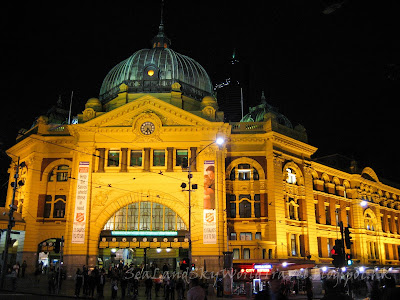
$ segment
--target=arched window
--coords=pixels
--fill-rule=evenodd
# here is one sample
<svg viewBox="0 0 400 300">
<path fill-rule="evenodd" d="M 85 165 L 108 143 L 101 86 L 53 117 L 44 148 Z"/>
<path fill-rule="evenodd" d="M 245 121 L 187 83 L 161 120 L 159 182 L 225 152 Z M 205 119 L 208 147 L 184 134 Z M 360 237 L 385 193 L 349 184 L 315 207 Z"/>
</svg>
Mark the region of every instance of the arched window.
<svg viewBox="0 0 400 300">
<path fill-rule="evenodd" d="M 68 181 L 68 172 L 69 166 L 67 165 L 59 165 L 50 171 L 48 175 L 48 180 L 49 182 L 53 182 L 55 179 L 57 182 L 61 182 Z"/>
<path fill-rule="evenodd" d="M 113 230 L 126 231 L 130 230 L 149 231 L 166 231 L 187 230 L 186 226 L 180 216 L 179 216 L 172 209 L 161 204 L 147 201 L 137 203 L 133 203 L 126 206 L 117 211 L 108 221 L 102 230 Z"/>
<path fill-rule="evenodd" d="M 239 203 L 239 212 L 240 218 L 251 218 L 251 203 L 249 201 L 245 200 L 244 200 Z"/>
</svg>

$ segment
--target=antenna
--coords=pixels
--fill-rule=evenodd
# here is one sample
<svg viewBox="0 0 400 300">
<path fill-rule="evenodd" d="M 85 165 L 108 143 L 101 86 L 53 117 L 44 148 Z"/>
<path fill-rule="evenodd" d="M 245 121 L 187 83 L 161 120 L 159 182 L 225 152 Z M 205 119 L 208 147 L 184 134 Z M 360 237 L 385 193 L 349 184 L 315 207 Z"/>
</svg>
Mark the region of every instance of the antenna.
<svg viewBox="0 0 400 300">
<path fill-rule="evenodd" d="M 243 90 L 241 86 L 240 90 L 241 96 L 241 110 L 242 120 L 244 116 L 243 99 Z"/>
<path fill-rule="evenodd" d="M 161 3 L 161 14 L 160 21 L 160 25 L 163 25 L 163 12 L 164 4 L 164 0 L 162 0 Z"/>
<path fill-rule="evenodd" d="M 70 126 L 71 122 L 71 117 L 72 103 L 73 95 L 73 91 L 71 92 L 70 105 L 69 112 L 68 123 Z"/>
</svg>

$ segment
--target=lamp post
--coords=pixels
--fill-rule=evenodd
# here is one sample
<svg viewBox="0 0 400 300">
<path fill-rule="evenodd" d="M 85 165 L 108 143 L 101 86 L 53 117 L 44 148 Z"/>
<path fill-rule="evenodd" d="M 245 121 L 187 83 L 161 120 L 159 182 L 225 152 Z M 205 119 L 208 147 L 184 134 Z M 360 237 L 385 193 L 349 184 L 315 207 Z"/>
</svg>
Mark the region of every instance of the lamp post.
<svg viewBox="0 0 400 300">
<path fill-rule="evenodd" d="M 213 141 L 201 149 L 195 156 L 190 159 L 188 166 L 188 190 L 189 219 L 189 249 L 188 258 L 191 265 L 192 263 L 192 249 L 191 228 L 191 199 L 192 187 L 191 180 L 193 176 L 191 168 L 192 165 L 196 160 L 199 154 L 207 148 L 213 144 L 218 144 L 216 145 L 221 146 L 223 145 L 225 141 L 223 137 L 216 137 L 218 138 L 214 141 Z M 184 187 L 182 183 L 181 187 Z"/>
<path fill-rule="evenodd" d="M 20 157 L 18 157 L 17 162 L 16 171 L 14 176 L 13 189 L 12 199 L 11 201 L 9 213 L 8 212 L 9 217 L 8 228 L 7 226 L 6 237 L 5 246 L 3 256 L 3 262 L 1 276 L 1 282 L 0 287 L 3 288 L 4 286 L 5 278 L 5 274 L 7 271 L 7 266 L 8 250 L 11 237 L 11 231 L 15 224 L 13 214 L 17 209 L 17 208 L 14 204 L 16 191 L 18 186 L 19 171 L 20 163 Z"/>
</svg>

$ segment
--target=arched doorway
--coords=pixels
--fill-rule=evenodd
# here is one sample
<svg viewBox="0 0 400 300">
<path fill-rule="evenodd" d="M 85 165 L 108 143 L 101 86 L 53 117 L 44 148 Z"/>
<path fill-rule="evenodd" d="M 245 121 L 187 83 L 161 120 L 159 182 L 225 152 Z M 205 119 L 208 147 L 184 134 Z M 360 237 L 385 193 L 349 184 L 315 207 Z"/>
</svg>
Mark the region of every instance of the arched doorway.
<svg viewBox="0 0 400 300">
<path fill-rule="evenodd" d="M 181 259 L 187 258 L 188 244 L 188 236 L 187 226 L 179 215 L 171 208 L 167 206 L 156 202 L 148 201 L 138 201 L 127 205 L 115 212 L 107 222 L 100 234 L 98 263 L 100 267 L 106 268 L 122 263 L 125 265 L 143 267 L 147 269 L 156 268 L 162 269 L 163 267 L 167 266 L 169 270 L 176 270 L 179 266 Z"/>
</svg>

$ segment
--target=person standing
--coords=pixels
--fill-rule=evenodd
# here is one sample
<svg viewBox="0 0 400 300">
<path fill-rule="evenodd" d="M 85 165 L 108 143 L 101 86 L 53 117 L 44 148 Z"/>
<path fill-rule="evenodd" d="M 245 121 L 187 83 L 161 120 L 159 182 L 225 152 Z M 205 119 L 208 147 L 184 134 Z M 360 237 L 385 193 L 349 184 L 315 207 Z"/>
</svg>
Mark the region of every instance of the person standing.
<svg viewBox="0 0 400 300">
<path fill-rule="evenodd" d="M 115 275 L 114 274 L 111 280 L 111 298 L 113 299 L 117 299 L 118 283 L 117 276 Z"/>
<path fill-rule="evenodd" d="M 79 297 L 80 291 L 83 284 L 84 278 L 84 277 L 80 269 L 78 267 L 75 277 L 75 297 Z"/>
<path fill-rule="evenodd" d="M 151 290 L 153 285 L 153 281 L 152 281 L 151 277 L 149 277 L 145 280 L 145 284 L 146 290 L 145 289 L 146 298 L 147 300 L 151 300 Z"/>
<path fill-rule="evenodd" d="M 103 298 L 104 294 L 104 287 L 106 279 L 105 272 L 104 268 L 103 270 L 102 268 L 98 277 L 97 284 L 97 290 L 98 298 L 101 299 Z"/>
<path fill-rule="evenodd" d="M 204 300 L 205 298 L 205 293 L 204 289 L 200 286 L 199 282 L 199 278 L 196 277 L 191 279 L 191 287 L 187 293 L 187 300 Z"/>
<path fill-rule="evenodd" d="M 21 266 L 22 271 L 21 273 L 21 277 L 24 278 L 27 266 L 27 264 L 25 260 L 24 260 Z"/>
<path fill-rule="evenodd" d="M 313 294 L 312 285 L 311 276 L 308 276 L 306 279 L 306 288 L 307 298 L 308 300 L 312 300 L 313 298 Z"/>
</svg>

